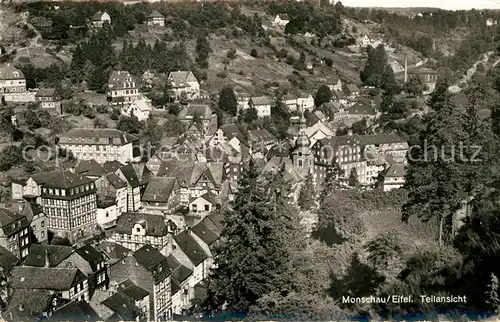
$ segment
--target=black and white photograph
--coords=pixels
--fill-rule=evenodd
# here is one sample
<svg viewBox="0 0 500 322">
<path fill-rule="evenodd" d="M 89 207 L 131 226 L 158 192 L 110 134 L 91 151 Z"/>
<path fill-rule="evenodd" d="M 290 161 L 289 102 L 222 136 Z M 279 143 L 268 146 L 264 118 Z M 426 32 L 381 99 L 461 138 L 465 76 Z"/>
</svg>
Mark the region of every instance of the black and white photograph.
<svg viewBox="0 0 500 322">
<path fill-rule="evenodd" d="M 240 321 L 500 321 L 500 24 L 500 0 L 99 0 L 0 0 L 0 320 L 4 322 Z"/>
</svg>

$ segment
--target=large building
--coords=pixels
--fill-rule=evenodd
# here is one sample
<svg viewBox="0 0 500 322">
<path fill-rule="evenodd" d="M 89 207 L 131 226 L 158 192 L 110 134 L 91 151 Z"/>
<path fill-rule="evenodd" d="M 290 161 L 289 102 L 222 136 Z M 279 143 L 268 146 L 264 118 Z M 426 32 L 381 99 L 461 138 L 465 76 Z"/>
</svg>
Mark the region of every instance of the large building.
<svg viewBox="0 0 500 322">
<path fill-rule="evenodd" d="M 172 92 L 177 99 L 181 99 L 184 95 L 187 100 L 199 98 L 200 94 L 200 85 L 198 81 L 194 75 L 191 71 L 177 71 L 169 73 L 168 82 L 170 83 Z"/>
<path fill-rule="evenodd" d="M 0 67 L 0 94 L 9 93 L 19 93 L 26 92 L 26 82 L 24 74 L 18 69 L 9 63 L 7 63 Z"/>
<path fill-rule="evenodd" d="M 139 85 L 137 80 L 135 76 L 131 75 L 128 71 L 119 71 L 112 71 L 109 78 L 108 82 L 108 86 L 107 95 L 109 102 L 114 105 L 122 104 L 128 104 L 140 98 L 139 91 Z"/>
<path fill-rule="evenodd" d="M 138 147 L 139 142 L 138 138 L 134 136 L 115 129 L 103 129 L 75 128 L 61 135 L 58 143 L 60 147 L 72 152 L 79 160 L 94 160 L 99 163 L 103 163 L 107 161 L 117 161 L 124 163 L 141 160 Z"/>
<path fill-rule="evenodd" d="M 0 208 L 0 246 L 1 246 L 8 250 L 17 257 L 23 260 L 28 254 L 31 243 L 29 231 L 29 223 L 26 216 L 6 210 L 7 209 Z"/>
<path fill-rule="evenodd" d="M 48 229 L 61 236 L 68 238 L 73 241 L 86 237 L 91 236 L 96 224 L 96 219 L 97 205 L 95 180 L 66 171 L 59 171 L 51 173 L 51 178 L 42 185 L 41 194 L 41 204 L 44 212 L 47 216 L 49 221 L 48 225 Z"/>
</svg>

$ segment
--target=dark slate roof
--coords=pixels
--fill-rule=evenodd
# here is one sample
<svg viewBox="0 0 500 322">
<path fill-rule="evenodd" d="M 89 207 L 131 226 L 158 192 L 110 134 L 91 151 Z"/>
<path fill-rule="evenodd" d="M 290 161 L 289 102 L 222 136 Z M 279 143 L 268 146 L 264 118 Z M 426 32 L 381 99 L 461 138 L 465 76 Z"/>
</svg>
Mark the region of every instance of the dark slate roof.
<svg viewBox="0 0 500 322">
<path fill-rule="evenodd" d="M 50 308 L 54 295 L 47 291 L 24 289 L 18 289 L 13 292 L 7 307 L 5 316 L 12 314 L 13 320 L 20 320 L 27 317 L 30 320 L 40 316 Z"/>
<path fill-rule="evenodd" d="M 158 214 L 137 213 L 127 212 L 119 216 L 117 220 L 117 224 L 114 230 L 115 233 L 126 234 L 131 234 L 133 228 L 135 224 L 141 224 L 145 228 L 147 236 L 153 236 L 158 237 L 165 236 L 168 231 L 168 227 L 163 216 Z"/>
<path fill-rule="evenodd" d="M 353 147 L 361 145 L 361 140 L 359 135 L 355 134 L 354 135 L 336 136 L 329 138 L 321 139 L 317 141 L 324 145 L 322 146 L 329 146 L 333 148 L 336 148 L 340 146 L 349 146 Z"/>
<path fill-rule="evenodd" d="M 383 176 L 386 177 L 404 177 L 406 172 L 405 166 L 404 164 L 400 164 L 397 163 L 393 164 L 382 173 Z"/>
<path fill-rule="evenodd" d="M 190 235 L 193 232 L 183 231 L 173 237 L 175 241 L 180 248 L 196 267 L 198 265 L 208 258 L 207 254 L 205 252 L 202 247 L 201 247 L 193 236 Z"/>
<path fill-rule="evenodd" d="M 107 161 L 102 164 L 102 166 L 104 169 L 106 173 L 113 173 L 115 172 L 124 165 L 118 161 L 116 160 L 112 160 L 114 161 Z"/>
<path fill-rule="evenodd" d="M 54 267 L 58 265 L 72 254 L 74 250 L 71 246 L 48 245 L 38 244 L 33 244 L 30 249 L 27 257 L 25 261 L 24 265 L 28 266 L 41 267 L 45 267 L 45 255 L 47 251 L 49 259 L 49 266 Z"/>
<path fill-rule="evenodd" d="M 254 143 L 264 142 L 271 141 L 275 141 L 276 137 L 269 132 L 268 130 L 264 129 L 260 129 L 258 130 L 252 130 L 248 131 L 249 137 L 251 142 Z"/>
<path fill-rule="evenodd" d="M 106 259 L 105 255 L 100 251 L 91 245 L 87 244 L 77 249 L 76 252 L 85 260 L 90 264 L 93 269 L 96 269 L 97 264 L 105 261 Z"/>
<path fill-rule="evenodd" d="M 50 319 L 50 320 L 61 321 L 98 321 L 102 319 L 99 316 L 94 310 L 88 303 L 84 301 L 77 302 L 71 302 L 61 307 L 54 311 Z"/>
<path fill-rule="evenodd" d="M 10 280 L 10 284 L 13 289 L 36 289 L 45 290 L 64 291 L 69 290 L 78 274 L 83 274 L 76 268 L 53 268 L 21 266 L 16 266 L 12 271 Z"/>
<path fill-rule="evenodd" d="M 119 291 L 108 298 L 101 303 L 116 313 L 122 320 L 127 321 L 134 321 L 141 311 L 136 307 L 134 299 Z"/>
<path fill-rule="evenodd" d="M 19 263 L 19 260 L 16 256 L 11 253 L 6 249 L 4 247 L 0 246 L 0 270 L 6 273 L 9 273 L 12 269 L 14 267 Z"/>
<path fill-rule="evenodd" d="M 36 94 L 37 97 L 54 97 L 56 92 L 55 88 L 42 88 L 38 90 Z"/>
<path fill-rule="evenodd" d="M 228 139 L 229 140 L 230 140 L 235 137 L 241 142 L 246 142 L 246 140 L 245 138 L 237 126 L 233 124 L 225 124 L 220 127 L 221 130 Z"/>
<path fill-rule="evenodd" d="M 208 216 L 207 217 L 215 226 L 221 230 L 224 228 L 224 218 L 223 211 L 224 210 L 220 209 L 213 212 Z"/>
<path fill-rule="evenodd" d="M 211 223 L 210 224 L 210 219 L 206 217 L 200 222 L 196 225 L 191 228 L 192 232 L 195 234 L 204 242 L 210 247 L 211 246 L 216 242 L 220 235 L 220 231 L 216 230 L 215 231 L 213 227 L 210 227 Z"/>
<path fill-rule="evenodd" d="M 132 298 L 137 301 L 141 300 L 150 294 L 149 293 L 148 291 L 136 285 L 131 281 L 127 279 L 119 285 L 118 290 L 122 293 Z"/>
<path fill-rule="evenodd" d="M 106 241 L 104 241 L 99 244 L 98 248 L 105 252 L 107 256 L 108 256 L 112 259 L 118 260 L 123 258 L 127 256 L 127 254 L 131 252 L 131 250 L 117 243 Z"/>
<path fill-rule="evenodd" d="M 202 120 L 208 120 L 210 119 L 213 112 L 211 108 L 207 105 L 194 104 L 190 104 L 182 110 L 180 111 L 179 116 L 179 120 L 187 121 L 191 121 L 195 116 L 199 116 Z"/>
<path fill-rule="evenodd" d="M 126 84 L 129 84 L 135 82 L 135 85 L 138 86 L 138 82 L 136 77 L 127 71 L 120 70 L 116 70 L 111 72 L 108 81 L 108 87 L 114 89 L 126 88 Z"/>
<path fill-rule="evenodd" d="M 132 164 L 128 164 L 126 165 L 121 167 L 120 170 L 131 187 L 136 187 L 140 186 L 140 181 L 134 168 Z"/>
<path fill-rule="evenodd" d="M 27 220 L 31 222 L 32 218 L 37 215 L 44 212 L 41 206 L 35 203 L 31 202 L 26 202 L 28 203 L 24 203 L 23 207 L 20 213 L 22 215 L 26 216 Z"/>
<path fill-rule="evenodd" d="M 127 187 L 127 183 L 120 178 L 119 176 L 114 173 L 110 173 L 106 175 L 106 178 L 111 185 L 116 189 L 119 189 Z"/>
<path fill-rule="evenodd" d="M 209 192 L 206 193 L 200 196 L 198 197 L 203 199 L 209 202 L 213 205 L 220 205 L 221 203 L 218 196 L 213 193 L 209 191 Z"/>
<path fill-rule="evenodd" d="M 41 184 L 45 187 L 52 188 L 58 188 L 65 189 L 72 188 L 96 181 L 84 176 L 73 173 L 69 171 L 63 171 L 60 170 L 56 171 L 45 173 L 32 177 L 37 183 Z"/>
<path fill-rule="evenodd" d="M 99 177 L 103 175 L 105 171 L 103 168 L 97 161 L 93 160 L 78 160 L 77 164 L 75 168 L 75 173 L 80 174 L 87 176 Z"/>
<path fill-rule="evenodd" d="M 150 180 L 141 199 L 145 202 L 150 202 L 167 203 L 174 188 L 176 184 L 177 180 L 175 177 L 154 177 L 150 179 Z"/>
<path fill-rule="evenodd" d="M 9 63 L 0 65 L 0 80 L 8 80 L 23 79 L 25 78 L 23 72 L 12 65 L 12 64 Z"/>
<path fill-rule="evenodd" d="M 0 208 L 0 225 L 3 227 L 7 226 L 18 220 L 20 220 L 26 217 L 21 214 L 16 212 L 15 212 L 2 208 Z M 7 235 L 9 233 L 3 232 Z"/>
<path fill-rule="evenodd" d="M 345 109 L 346 110 L 348 114 L 357 115 L 376 115 L 377 111 L 375 107 L 363 102 L 358 102 L 353 105 Z"/>
<path fill-rule="evenodd" d="M 159 282 L 164 280 L 168 276 L 172 273 L 167 261 L 167 258 L 163 255 L 155 248 L 150 245 L 145 245 L 133 253 L 133 255 L 138 264 L 142 266 L 147 270 L 152 273 L 155 282 Z"/>
</svg>

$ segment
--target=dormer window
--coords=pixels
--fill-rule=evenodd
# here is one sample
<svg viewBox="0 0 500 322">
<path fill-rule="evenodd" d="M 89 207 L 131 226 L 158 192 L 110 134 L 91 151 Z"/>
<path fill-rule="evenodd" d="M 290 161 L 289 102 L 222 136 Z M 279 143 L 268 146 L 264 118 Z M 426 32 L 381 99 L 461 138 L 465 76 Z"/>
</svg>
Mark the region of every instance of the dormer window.
<svg viewBox="0 0 500 322">
<path fill-rule="evenodd" d="M 19 77 L 19 73 L 17 72 L 13 72 L 13 77 L 15 78 Z"/>
</svg>

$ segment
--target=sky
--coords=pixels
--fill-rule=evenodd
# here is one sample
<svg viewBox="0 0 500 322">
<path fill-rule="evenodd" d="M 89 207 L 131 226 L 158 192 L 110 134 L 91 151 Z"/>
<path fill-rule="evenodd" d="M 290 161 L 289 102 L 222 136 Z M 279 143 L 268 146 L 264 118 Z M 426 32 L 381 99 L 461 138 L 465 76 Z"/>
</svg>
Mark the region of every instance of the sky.
<svg viewBox="0 0 500 322">
<path fill-rule="evenodd" d="M 474 8 L 477 9 L 500 9 L 500 0 L 346 0 L 340 1 L 347 6 L 372 7 L 437 7 L 449 10 L 460 10 L 464 9 L 466 10 Z"/>
</svg>

